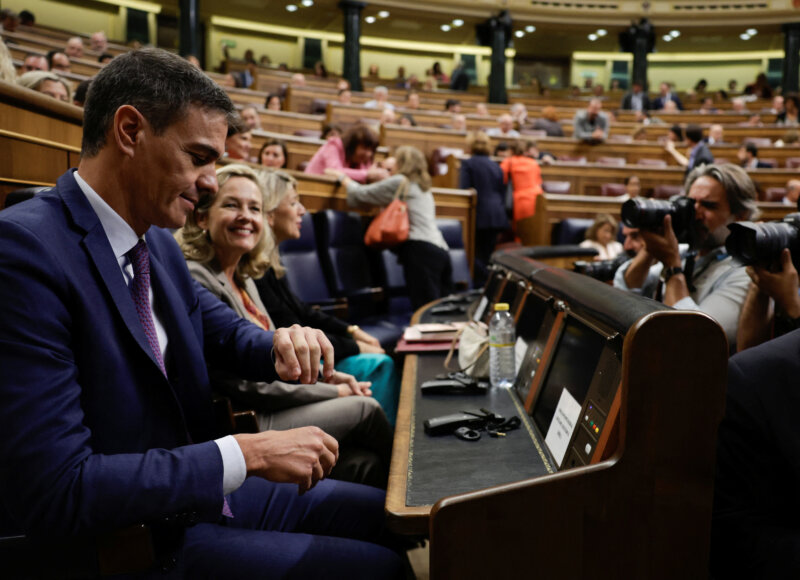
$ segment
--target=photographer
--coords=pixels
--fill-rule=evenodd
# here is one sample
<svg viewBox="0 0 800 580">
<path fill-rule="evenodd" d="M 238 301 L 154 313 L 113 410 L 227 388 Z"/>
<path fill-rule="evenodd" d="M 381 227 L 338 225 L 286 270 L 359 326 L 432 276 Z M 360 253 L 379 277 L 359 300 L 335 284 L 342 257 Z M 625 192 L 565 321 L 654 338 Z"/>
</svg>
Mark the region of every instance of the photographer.
<svg viewBox="0 0 800 580">
<path fill-rule="evenodd" d="M 744 170 L 731 164 L 704 166 L 694 170 L 687 180 L 688 198 L 694 201 L 694 219 L 686 226 L 692 258 L 684 262 L 679 249 L 678 238 L 673 230 L 673 216 L 664 216 L 661 231 L 652 231 L 641 228 L 639 232 L 645 247 L 628 263 L 621 267 L 615 279 L 615 286 L 628 290 L 642 288 L 644 295 L 650 295 L 649 288 L 654 286 L 661 291 L 664 303 L 677 309 L 700 310 L 712 316 L 724 329 L 731 345 L 735 342 L 740 308 L 745 298 L 749 282 L 745 269 L 728 255 L 724 244 L 729 232 L 727 227 L 730 223 L 750 219 L 756 211 L 754 184 Z M 656 273 L 663 279 L 663 287 L 654 280 Z M 697 255 L 695 263 L 693 252 Z"/>
</svg>

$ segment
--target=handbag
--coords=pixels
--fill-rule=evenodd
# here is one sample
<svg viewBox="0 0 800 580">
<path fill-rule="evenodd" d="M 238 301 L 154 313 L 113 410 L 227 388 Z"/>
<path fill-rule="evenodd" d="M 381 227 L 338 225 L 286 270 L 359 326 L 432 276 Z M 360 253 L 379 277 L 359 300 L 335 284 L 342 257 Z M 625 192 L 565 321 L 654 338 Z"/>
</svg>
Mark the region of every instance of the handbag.
<svg viewBox="0 0 800 580">
<path fill-rule="evenodd" d="M 393 200 L 374 218 L 367 228 L 364 238 L 364 242 L 367 247 L 382 249 L 394 247 L 406 241 L 409 235 L 409 228 L 408 207 L 404 199 L 409 186 L 408 179 L 404 178 L 395 192 Z"/>
<path fill-rule="evenodd" d="M 456 372 L 463 372 L 470 376 L 480 379 L 489 377 L 489 339 L 488 326 L 482 322 L 471 321 L 470 323 L 461 328 L 458 334 L 453 340 L 449 351 L 444 363 L 445 369 L 450 370 L 450 363 L 457 344 L 458 352 L 458 363 L 460 368 Z"/>
</svg>

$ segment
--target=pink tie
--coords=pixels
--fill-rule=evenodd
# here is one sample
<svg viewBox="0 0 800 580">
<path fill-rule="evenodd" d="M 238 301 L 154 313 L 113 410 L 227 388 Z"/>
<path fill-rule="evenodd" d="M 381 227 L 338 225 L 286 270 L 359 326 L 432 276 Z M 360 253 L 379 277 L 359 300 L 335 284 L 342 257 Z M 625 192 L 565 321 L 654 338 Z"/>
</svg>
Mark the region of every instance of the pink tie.
<svg viewBox="0 0 800 580">
<path fill-rule="evenodd" d="M 127 254 L 133 268 L 134 276 L 129 288 L 141 323 L 148 341 L 149 345 L 162 372 L 166 377 L 166 371 L 159 344 L 151 309 L 149 296 L 150 284 L 150 265 L 149 252 L 145 241 L 140 239 L 134 247 Z"/>
</svg>

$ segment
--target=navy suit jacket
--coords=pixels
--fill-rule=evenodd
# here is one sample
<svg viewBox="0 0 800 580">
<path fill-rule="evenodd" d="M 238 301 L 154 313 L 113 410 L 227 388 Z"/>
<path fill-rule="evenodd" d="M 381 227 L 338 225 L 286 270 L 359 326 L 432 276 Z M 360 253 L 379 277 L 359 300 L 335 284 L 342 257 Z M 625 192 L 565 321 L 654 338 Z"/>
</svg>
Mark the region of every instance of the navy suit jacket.
<svg viewBox="0 0 800 580">
<path fill-rule="evenodd" d="M 502 170 L 498 164 L 485 155 L 474 155 L 470 158 L 462 160 L 459 181 L 459 188 L 464 189 L 474 188 L 477 192 L 476 229 L 504 229 L 509 227 L 505 209 L 505 192 L 506 188 Z"/>
<path fill-rule="evenodd" d="M 0 529 L 20 529 L 31 536 L 94 533 L 169 516 L 188 515 L 199 521 L 218 521 L 222 507 L 222 458 L 213 438 L 213 421 L 206 361 L 254 379 L 273 380 L 276 375 L 269 356 L 273 336 L 248 323 L 191 279 L 181 252 L 169 232 L 152 227 L 145 236 L 151 253 L 151 275 L 155 306 L 169 338 L 166 362 L 169 380 L 158 370 L 119 266 L 99 220 L 70 172 L 62 176 L 54 189 L 0 213 L 0 471 Z"/>
<path fill-rule="evenodd" d="M 657 96 L 652 102 L 652 108 L 655 110 L 659 110 L 663 109 L 665 104 L 665 99 L 661 96 Z M 676 105 L 679 110 L 683 110 L 683 106 L 678 96 L 673 93 L 669 93 L 669 100 L 674 101 Z"/>
</svg>

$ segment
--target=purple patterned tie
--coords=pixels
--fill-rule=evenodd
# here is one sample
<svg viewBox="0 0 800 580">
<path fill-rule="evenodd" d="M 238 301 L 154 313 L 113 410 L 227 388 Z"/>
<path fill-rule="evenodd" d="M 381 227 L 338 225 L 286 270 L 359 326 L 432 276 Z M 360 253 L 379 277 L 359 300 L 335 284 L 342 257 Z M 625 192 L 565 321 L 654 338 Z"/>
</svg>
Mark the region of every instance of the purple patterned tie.
<svg viewBox="0 0 800 580">
<path fill-rule="evenodd" d="M 149 296 L 150 284 L 150 265 L 149 252 L 145 241 L 140 239 L 134 247 L 126 254 L 133 267 L 134 276 L 129 287 L 139 318 L 151 349 L 162 372 L 166 377 L 166 372 L 151 309 Z"/>
</svg>

